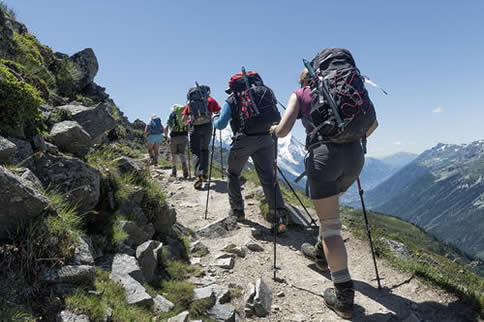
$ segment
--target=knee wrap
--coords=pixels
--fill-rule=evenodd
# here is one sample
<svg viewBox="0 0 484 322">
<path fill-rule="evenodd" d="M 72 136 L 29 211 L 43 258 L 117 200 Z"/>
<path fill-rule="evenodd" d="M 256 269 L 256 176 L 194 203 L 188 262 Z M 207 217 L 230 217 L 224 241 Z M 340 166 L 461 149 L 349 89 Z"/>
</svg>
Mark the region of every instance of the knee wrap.
<svg viewBox="0 0 484 322">
<path fill-rule="evenodd" d="M 340 236 L 341 238 L 341 232 L 342 224 L 339 218 L 337 219 L 332 219 L 324 220 L 321 222 L 322 228 L 323 239 L 327 239 L 327 238 L 335 236 Z"/>
</svg>

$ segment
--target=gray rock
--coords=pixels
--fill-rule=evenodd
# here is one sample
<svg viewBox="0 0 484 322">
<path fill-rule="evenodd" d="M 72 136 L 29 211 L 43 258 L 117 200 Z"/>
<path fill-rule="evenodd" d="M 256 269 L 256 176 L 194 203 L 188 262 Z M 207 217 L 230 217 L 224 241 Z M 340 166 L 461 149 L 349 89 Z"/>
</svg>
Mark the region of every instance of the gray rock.
<svg viewBox="0 0 484 322">
<path fill-rule="evenodd" d="M 68 58 L 74 67 L 71 72 L 73 79 L 73 90 L 77 93 L 93 82 L 95 76 L 96 76 L 99 66 L 94 52 L 91 48 L 87 48 L 77 53 Z"/>
<path fill-rule="evenodd" d="M 47 151 L 47 148 L 45 140 L 43 135 L 39 133 L 35 135 L 32 138 L 33 145 L 36 151 L 40 151 L 43 152 Z"/>
<path fill-rule="evenodd" d="M 133 173 L 137 175 L 143 175 L 145 172 L 145 168 L 144 168 L 142 163 L 132 158 L 124 156 L 123 156 L 114 160 L 115 163 L 121 172 L 125 174 Z"/>
<path fill-rule="evenodd" d="M 121 276 L 126 275 L 130 276 L 134 279 L 140 283 L 144 283 L 145 281 L 144 276 L 138 263 L 135 257 L 124 254 L 115 254 L 113 258 L 111 266 L 111 270 L 112 274 Z"/>
<path fill-rule="evenodd" d="M 245 246 L 250 250 L 254 252 L 260 252 L 264 251 L 264 248 L 258 244 L 253 242 L 247 242 Z"/>
<path fill-rule="evenodd" d="M 217 300 L 216 302 L 220 304 L 224 304 L 230 302 L 231 298 L 232 298 L 230 290 L 228 288 L 216 284 L 211 286 L 215 294 Z"/>
<path fill-rule="evenodd" d="M 87 236 L 84 235 L 79 237 L 78 242 L 74 251 L 73 264 L 78 265 L 94 265 L 94 248 L 93 248 L 91 239 Z"/>
<path fill-rule="evenodd" d="M 94 266 L 84 265 L 67 265 L 60 268 L 49 269 L 45 269 L 41 272 L 40 277 L 41 281 L 53 284 L 62 283 L 77 285 L 84 285 L 91 286 L 94 284 L 96 271 Z"/>
<path fill-rule="evenodd" d="M 393 240 L 387 239 L 381 236 L 380 240 L 384 242 L 387 245 L 394 256 L 401 259 L 406 259 L 410 257 L 411 255 L 409 250 L 407 246 L 404 244 L 400 242 Z"/>
<path fill-rule="evenodd" d="M 56 322 L 90 322 L 90 321 L 87 315 L 83 314 L 76 314 L 70 311 L 64 310 L 59 313 L 56 317 Z"/>
<path fill-rule="evenodd" d="M 206 300 L 207 302 L 207 307 L 209 307 L 213 306 L 216 302 L 216 296 L 214 291 L 212 287 L 210 286 L 206 286 L 208 287 L 198 288 L 194 289 L 194 294 L 192 298 L 193 302 L 201 300 Z"/>
<path fill-rule="evenodd" d="M 230 252 L 238 256 L 239 257 L 244 258 L 246 255 L 246 248 L 244 247 L 236 247 L 234 248 L 233 248 Z"/>
<path fill-rule="evenodd" d="M 143 121 L 139 119 L 136 119 L 132 124 L 133 128 L 136 129 L 144 131 L 146 126 L 146 123 Z"/>
<path fill-rule="evenodd" d="M 409 316 L 401 322 L 420 322 L 422 321 L 416 312 L 411 312 Z"/>
<path fill-rule="evenodd" d="M 254 313 L 259 317 L 263 317 L 270 313 L 271 309 L 272 301 L 272 293 L 265 283 L 264 283 L 262 279 L 257 279 L 255 289 L 256 289 L 256 293 L 253 300 L 254 309 Z"/>
<path fill-rule="evenodd" d="M 148 240 L 137 247 L 136 252 L 136 257 L 143 273 L 145 279 L 148 283 L 152 281 L 158 264 L 158 257 L 162 250 L 162 243 L 158 241 L 152 240 Z"/>
<path fill-rule="evenodd" d="M 288 203 L 286 203 L 286 212 L 288 216 L 288 221 L 290 225 L 294 225 L 306 228 L 311 227 L 312 223 L 311 219 L 306 212 L 302 207 L 292 205 Z M 317 217 L 313 210 L 309 208 L 310 209 L 307 208 L 312 218 L 317 218 Z"/>
<path fill-rule="evenodd" d="M 142 226 L 148 224 L 149 221 L 147 217 L 138 203 L 134 202 L 135 201 L 128 196 L 128 200 L 124 200 L 119 207 L 119 210 L 120 214 L 130 219 L 135 221 L 137 225 L 141 227 Z"/>
<path fill-rule="evenodd" d="M 214 256 L 214 257 L 216 260 L 220 259 L 231 258 L 235 258 L 235 254 L 231 253 L 219 253 Z"/>
<path fill-rule="evenodd" d="M 91 136 L 92 142 L 98 143 L 104 133 L 112 129 L 116 126 L 116 122 L 111 115 L 109 111 L 112 107 L 106 103 L 100 103 L 91 107 L 79 105 L 65 105 L 57 107 L 71 112 L 73 120 L 79 123 L 86 132 Z"/>
<path fill-rule="evenodd" d="M 61 151 L 71 153 L 77 156 L 81 157 L 88 153 L 90 147 L 92 143 L 92 139 L 90 135 L 80 126 L 78 122 L 74 121 L 63 121 L 54 125 L 50 133 L 50 138 L 52 141 Z"/>
<path fill-rule="evenodd" d="M 34 155 L 25 162 L 25 166 L 32 170 L 42 183 L 43 187 L 55 187 L 58 192 L 63 194 L 71 202 L 78 205 L 78 212 L 81 213 L 94 209 L 98 202 L 100 197 L 100 182 L 101 176 L 99 171 L 78 159 L 65 156 L 56 156 L 45 153 L 39 153 Z"/>
<path fill-rule="evenodd" d="M 0 185 L 1 189 L 0 198 L 0 239 L 8 237 L 8 232 L 15 229 L 17 224 L 26 222 L 42 214 L 49 203 L 48 199 L 43 195 L 29 182 L 16 175 L 4 167 L 0 166 Z"/>
<path fill-rule="evenodd" d="M 130 186 L 131 190 L 128 195 L 128 199 L 133 202 L 137 204 L 141 204 L 144 199 L 145 199 L 147 192 L 145 189 L 145 188 L 138 186 Z"/>
<path fill-rule="evenodd" d="M 133 221 L 119 221 L 119 228 L 128 234 L 128 238 L 125 241 L 126 245 L 131 247 L 135 247 L 152 238 L 155 232 L 154 228 L 152 224 L 150 224 L 140 227 Z"/>
<path fill-rule="evenodd" d="M 216 321 L 233 322 L 237 321 L 236 320 L 236 313 L 235 308 L 233 305 L 227 304 L 218 304 L 218 303 L 215 305 L 206 312 L 208 316 Z"/>
<path fill-rule="evenodd" d="M 122 285 L 125 290 L 127 295 L 126 299 L 128 304 L 141 306 L 151 308 L 153 304 L 153 299 L 146 291 L 142 284 L 135 279 L 129 275 L 125 274 L 119 274 L 112 272 L 109 276 L 111 280 L 112 280 Z"/>
<path fill-rule="evenodd" d="M 17 149 L 15 144 L 5 138 L 1 136 L 0 137 L 0 162 L 6 162 L 8 161 L 15 156 L 16 152 Z"/>
<path fill-rule="evenodd" d="M 247 290 L 244 301 L 245 301 L 246 305 L 246 307 L 250 307 L 252 310 L 253 306 L 253 303 L 256 292 L 255 285 L 251 283 L 249 283 L 247 289 Z"/>
<path fill-rule="evenodd" d="M 157 295 L 154 299 L 153 297 L 154 304 L 153 308 L 156 313 L 165 313 L 171 311 L 175 306 L 174 304 L 162 296 L 161 295 Z"/>
<path fill-rule="evenodd" d="M 159 256 L 159 264 L 161 265 L 169 260 L 177 260 L 186 258 L 185 249 L 185 247 L 183 243 L 179 240 L 168 237 L 166 238 L 166 242 L 163 246 L 162 249 L 161 256 Z"/>
<path fill-rule="evenodd" d="M 234 259 L 229 257 L 230 258 L 222 258 L 217 260 L 215 264 L 215 265 L 224 269 L 232 269 L 234 266 Z"/>
<path fill-rule="evenodd" d="M 156 233 L 162 235 L 171 235 L 173 226 L 176 222 L 176 211 L 175 207 L 171 206 L 167 206 L 162 209 L 159 213 L 155 214 L 152 220 Z"/>
<path fill-rule="evenodd" d="M 201 251 L 205 252 L 205 250 L 208 254 L 208 247 L 199 240 L 198 240 L 191 244 L 190 253 L 195 253 Z"/>
<path fill-rule="evenodd" d="M 256 239 L 261 239 L 263 236 L 263 231 L 261 229 L 253 228 L 251 230 L 251 235 Z"/>
<path fill-rule="evenodd" d="M 126 254 L 130 256 L 134 256 L 136 255 L 136 251 L 131 247 L 127 245 L 123 242 L 122 242 L 118 244 L 116 248 L 116 252 Z"/>
<path fill-rule="evenodd" d="M 24 171 L 20 174 L 21 178 L 26 181 L 31 183 L 35 188 L 39 189 L 39 190 L 43 188 L 41 182 L 30 169 L 25 168 L 21 168 Z M 18 167 L 15 171 L 19 170 L 20 168 L 19 169 Z"/>
<path fill-rule="evenodd" d="M 51 154 L 57 155 L 59 154 L 59 150 L 57 146 L 51 143 L 47 142 L 45 142 L 46 146 L 47 152 Z"/>
<path fill-rule="evenodd" d="M 230 231 L 235 230 L 238 226 L 235 216 L 229 216 L 224 218 L 223 218 L 212 223 L 199 229 L 197 232 L 198 235 L 203 237 L 210 238 L 216 238 L 221 237 L 225 235 Z"/>
<path fill-rule="evenodd" d="M 168 319 L 167 322 L 184 322 L 188 321 L 189 312 L 188 311 L 184 311 L 182 312 L 176 316 Z"/>
<path fill-rule="evenodd" d="M 217 280 L 215 276 L 205 276 L 201 278 L 193 277 L 193 276 L 189 278 L 189 280 L 190 282 L 198 286 L 207 286 L 215 284 Z"/>
<path fill-rule="evenodd" d="M 190 258 L 190 264 L 193 265 L 200 265 L 201 263 L 201 258 L 199 257 L 192 257 L 194 258 Z"/>
<path fill-rule="evenodd" d="M 19 163 L 24 160 L 28 158 L 31 154 L 32 156 L 33 150 L 31 145 L 29 142 L 19 139 L 10 137 L 7 139 L 16 145 L 16 152 L 13 158 L 12 162 L 15 164 Z"/>
</svg>

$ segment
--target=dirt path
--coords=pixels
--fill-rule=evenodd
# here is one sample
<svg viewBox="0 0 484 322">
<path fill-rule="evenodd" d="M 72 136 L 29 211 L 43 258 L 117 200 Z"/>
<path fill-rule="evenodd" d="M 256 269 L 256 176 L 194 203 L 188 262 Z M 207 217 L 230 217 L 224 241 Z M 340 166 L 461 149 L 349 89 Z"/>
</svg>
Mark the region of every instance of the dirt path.
<svg viewBox="0 0 484 322">
<path fill-rule="evenodd" d="M 258 204 L 255 199 L 245 199 L 247 222 L 239 224 L 240 228 L 223 238 L 210 239 L 202 238 L 202 242 L 209 248 L 210 252 L 207 256 L 201 258 L 201 264 L 205 270 L 215 271 L 218 284 L 226 286 L 230 283 L 236 283 L 246 289 L 248 283 L 261 277 L 273 292 L 272 313 L 265 318 L 252 318 L 256 321 L 337 321 L 342 320 L 325 306 L 321 294 L 324 289 L 332 286 L 329 273 L 321 273 L 298 251 L 303 242 L 312 242 L 315 230 L 291 229 L 279 239 L 277 244 L 278 276 L 285 282 L 276 282 L 272 279 L 273 251 L 272 237 L 268 230 L 270 226 L 259 213 Z M 480 321 L 469 307 L 459 303 L 457 298 L 441 290 L 428 287 L 409 275 L 394 270 L 389 264 L 382 260 L 377 260 L 382 282 L 383 290 L 379 291 L 376 286 L 374 267 L 367 243 L 357 239 L 348 232 L 343 232 L 349 256 L 349 267 L 355 284 L 356 294 L 353 321 Z M 169 170 L 154 169 L 151 174 L 160 181 L 166 189 L 169 202 L 177 208 L 177 221 L 195 231 L 209 223 L 227 216 L 229 208 L 228 197 L 226 191 L 226 182 L 219 179 L 214 180 L 211 187 L 208 220 L 204 220 L 205 206 L 207 192 L 193 189 L 193 181 L 169 178 Z M 213 266 L 216 256 L 225 245 L 232 243 L 238 246 L 244 246 L 250 239 L 264 248 L 263 252 L 248 252 L 245 258 L 236 257 L 234 269 L 229 271 Z M 254 226 L 267 230 L 262 240 L 252 239 L 251 230 Z M 244 321 L 244 296 L 232 300 Z M 243 195 L 247 196 L 257 188 L 247 182 L 244 187 Z"/>
</svg>

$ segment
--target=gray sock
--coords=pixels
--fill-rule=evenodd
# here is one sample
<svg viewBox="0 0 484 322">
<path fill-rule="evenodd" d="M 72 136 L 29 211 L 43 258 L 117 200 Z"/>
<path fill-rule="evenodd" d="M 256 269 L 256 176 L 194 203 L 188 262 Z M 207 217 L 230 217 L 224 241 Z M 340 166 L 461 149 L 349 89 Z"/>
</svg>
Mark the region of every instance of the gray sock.
<svg viewBox="0 0 484 322">
<path fill-rule="evenodd" d="M 331 276 L 333 283 L 342 283 L 346 282 L 351 281 L 351 277 L 349 272 L 348 269 L 344 269 L 336 272 L 331 272 Z"/>
</svg>

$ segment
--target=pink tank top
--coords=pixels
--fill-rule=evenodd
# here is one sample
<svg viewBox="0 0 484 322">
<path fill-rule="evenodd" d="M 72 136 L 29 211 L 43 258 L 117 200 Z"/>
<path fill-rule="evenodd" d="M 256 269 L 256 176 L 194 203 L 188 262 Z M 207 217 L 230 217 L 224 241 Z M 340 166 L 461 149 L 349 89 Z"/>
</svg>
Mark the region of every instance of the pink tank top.
<svg viewBox="0 0 484 322">
<path fill-rule="evenodd" d="M 296 96 L 300 107 L 300 112 L 297 119 L 301 119 L 303 125 L 306 129 L 307 134 L 310 134 L 313 129 L 313 127 L 311 124 L 310 110 L 312 97 L 311 96 L 311 89 L 308 87 L 304 87 L 295 91 Z"/>
</svg>

